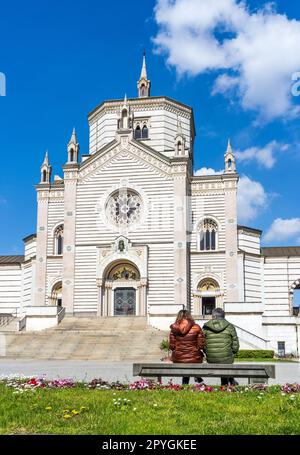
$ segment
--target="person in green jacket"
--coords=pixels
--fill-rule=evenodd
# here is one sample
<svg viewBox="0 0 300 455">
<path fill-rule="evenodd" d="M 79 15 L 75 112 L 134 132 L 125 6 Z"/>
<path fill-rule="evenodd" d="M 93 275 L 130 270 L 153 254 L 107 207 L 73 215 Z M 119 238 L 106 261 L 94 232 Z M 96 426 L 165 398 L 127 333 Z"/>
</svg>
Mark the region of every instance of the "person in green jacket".
<svg viewBox="0 0 300 455">
<path fill-rule="evenodd" d="M 239 351 L 239 342 L 235 327 L 225 319 L 225 313 L 223 309 L 219 308 L 215 308 L 212 312 L 212 319 L 204 324 L 203 329 L 205 337 L 205 347 L 204 351 L 206 355 L 207 362 L 217 364 L 230 364 L 234 362 L 234 355 Z M 235 385 L 239 384 L 233 378 L 229 378 L 221 378 L 221 385 Z"/>
</svg>

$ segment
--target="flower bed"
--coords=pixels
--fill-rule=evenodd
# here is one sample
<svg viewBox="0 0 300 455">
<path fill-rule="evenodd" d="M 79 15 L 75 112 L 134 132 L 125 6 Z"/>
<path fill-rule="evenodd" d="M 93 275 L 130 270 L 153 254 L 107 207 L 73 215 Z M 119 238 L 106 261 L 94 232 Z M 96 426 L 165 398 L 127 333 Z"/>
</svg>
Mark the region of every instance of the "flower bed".
<svg viewBox="0 0 300 455">
<path fill-rule="evenodd" d="M 171 379 L 167 384 L 163 384 L 157 381 L 143 378 L 131 383 L 112 382 L 106 381 L 100 378 L 96 378 L 89 382 L 75 382 L 74 380 L 66 378 L 62 379 L 48 380 L 36 377 L 28 378 L 21 376 L 16 378 L 6 377 L 0 378 L 0 382 L 9 387 L 14 389 L 14 393 L 22 393 L 29 390 L 33 391 L 37 389 L 70 389 L 80 387 L 95 390 L 128 390 L 132 391 L 147 390 L 166 390 L 181 391 L 204 392 L 210 393 L 213 392 L 236 392 L 259 391 L 268 392 L 269 389 L 276 390 L 286 394 L 296 394 L 300 392 L 300 384 L 285 384 L 281 386 L 269 386 L 266 384 L 257 384 L 246 386 L 212 386 L 204 384 L 183 385 L 175 384 Z"/>
</svg>

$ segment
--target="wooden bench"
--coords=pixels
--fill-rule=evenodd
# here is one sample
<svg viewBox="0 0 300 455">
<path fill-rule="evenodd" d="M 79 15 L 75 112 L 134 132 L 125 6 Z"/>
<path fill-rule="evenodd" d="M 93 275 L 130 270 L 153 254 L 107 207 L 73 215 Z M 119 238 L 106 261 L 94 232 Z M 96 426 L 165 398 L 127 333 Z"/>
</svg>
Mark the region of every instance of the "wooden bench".
<svg viewBox="0 0 300 455">
<path fill-rule="evenodd" d="M 198 377 L 219 378 L 223 377 L 248 378 L 248 384 L 255 383 L 268 382 L 268 378 L 275 378 L 275 365 L 257 364 L 224 364 L 192 363 L 188 364 L 178 363 L 162 363 L 139 363 L 133 364 L 133 376 L 138 376 L 148 378 L 157 377 L 158 381 L 161 382 L 162 377 Z"/>
</svg>

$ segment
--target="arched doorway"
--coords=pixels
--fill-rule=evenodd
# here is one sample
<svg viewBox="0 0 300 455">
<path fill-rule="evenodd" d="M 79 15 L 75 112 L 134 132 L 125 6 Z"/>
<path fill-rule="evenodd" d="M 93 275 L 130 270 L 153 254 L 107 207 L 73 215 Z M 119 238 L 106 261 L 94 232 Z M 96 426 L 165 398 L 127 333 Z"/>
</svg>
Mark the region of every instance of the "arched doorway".
<svg viewBox="0 0 300 455">
<path fill-rule="evenodd" d="M 197 289 L 194 293 L 194 313 L 203 316 L 203 318 L 209 318 L 211 315 L 214 308 L 223 306 L 221 301 L 222 293 L 220 287 L 218 283 L 215 279 L 207 277 L 201 280 L 198 284 Z"/>
<path fill-rule="evenodd" d="M 102 316 L 127 316 L 146 315 L 146 284 L 142 279 L 141 281 L 140 273 L 136 265 L 128 261 L 120 261 L 108 267 L 105 274 L 104 281 L 102 308 Z"/>
<path fill-rule="evenodd" d="M 62 307 L 62 283 L 63 282 L 59 281 L 52 287 L 51 298 L 52 304 L 59 307 Z"/>
<path fill-rule="evenodd" d="M 136 281 L 140 280 L 139 272 L 135 266 L 129 263 L 124 263 L 115 265 L 110 271 L 108 275 L 108 280 L 113 281 L 113 312 L 114 316 L 132 316 L 136 314 Z"/>
</svg>

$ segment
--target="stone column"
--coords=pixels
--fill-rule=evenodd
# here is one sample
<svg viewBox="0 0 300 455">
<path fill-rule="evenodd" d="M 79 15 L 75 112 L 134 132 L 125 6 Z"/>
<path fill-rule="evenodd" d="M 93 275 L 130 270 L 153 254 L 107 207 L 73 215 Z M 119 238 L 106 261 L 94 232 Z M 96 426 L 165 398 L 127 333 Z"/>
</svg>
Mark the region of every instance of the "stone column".
<svg viewBox="0 0 300 455">
<path fill-rule="evenodd" d="M 147 280 L 146 278 L 142 278 L 141 280 L 140 297 L 140 316 L 146 316 L 147 312 Z"/>
<path fill-rule="evenodd" d="M 227 295 L 226 302 L 239 302 L 238 276 L 238 265 L 237 248 L 238 244 L 237 233 L 237 190 L 238 174 L 232 174 L 230 175 L 224 175 L 225 207 L 225 228 L 226 250 L 226 281 Z"/>
<path fill-rule="evenodd" d="M 193 314 L 196 315 L 200 315 L 202 314 L 201 303 L 201 297 L 199 295 L 195 294 L 193 295 L 194 303 L 194 309 Z"/>
<path fill-rule="evenodd" d="M 113 283 L 109 281 L 106 281 L 105 284 L 105 291 L 104 308 L 104 312 L 103 316 L 111 316 L 112 312 L 112 296 L 113 290 L 112 292 Z"/>
<path fill-rule="evenodd" d="M 188 234 L 189 224 L 189 208 L 187 162 L 182 162 L 182 163 L 174 165 L 173 169 L 174 181 L 173 187 L 174 189 L 174 275 L 175 279 L 174 286 L 174 302 L 177 306 L 177 310 L 183 305 L 190 309 L 190 298 L 188 290 L 189 268 L 189 238 Z"/>
<path fill-rule="evenodd" d="M 46 304 L 46 282 L 47 260 L 47 249 L 48 227 L 48 209 L 50 193 L 50 186 L 41 184 L 37 186 L 37 201 L 38 205 L 37 210 L 37 227 L 36 250 L 36 265 L 35 288 L 35 296 L 34 305 L 38 306 L 42 306 Z"/>
<path fill-rule="evenodd" d="M 103 309 L 104 299 L 105 293 L 103 293 L 103 281 L 102 279 L 98 279 L 97 281 L 98 293 L 98 299 L 97 312 L 97 316 L 104 316 L 104 307 Z"/>
<path fill-rule="evenodd" d="M 63 260 L 63 279 L 62 296 L 63 306 L 66 310 L 66 313 L 73 314 L 74 310 L 74 291 L 75 269 L 75 245 L 76 237 L 75 239 L 76 219 L 76 198 L 78 174 L 78 164 L 64 165 L 64 188 L 65 186 L 64 195 L 64 237 Z"/>
</svg>

